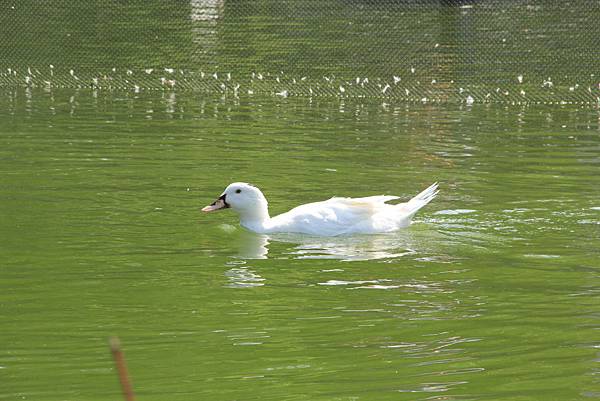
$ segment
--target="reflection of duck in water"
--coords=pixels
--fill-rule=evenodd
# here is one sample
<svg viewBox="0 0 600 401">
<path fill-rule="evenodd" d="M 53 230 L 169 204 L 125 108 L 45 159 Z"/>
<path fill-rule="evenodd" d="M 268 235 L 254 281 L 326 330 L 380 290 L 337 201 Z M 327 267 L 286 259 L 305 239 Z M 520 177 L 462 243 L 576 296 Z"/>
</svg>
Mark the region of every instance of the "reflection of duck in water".
<svg viewBox="0 0 600 401">
<path fill-rule="evenodd" d="M 437 183 L 432 185 L 407 202 L 395 205 L 387 204 L 388 201 L 399 199 L 395 196 L 375 196 L 360 198 L 341 198 L 335 197 L 325 201 L 306 204 L 297 207 L 287 212 L 271 218 L 268 212 L 268 202 L 260 190 L 254 186 L 244 183 L 233 183 L 228 186 L 220 197 L 212 204 L 203 208 L 203 212 L 210 212 L 230 207 L 240 215 L 240 224 L 247 229 L 260 234 L 283 233 L 297 233 L 324 236 L 334 236 L 348 234 L 370 234 L 391 232 L 410 225 L 412 219 L 416 212 L 431 201 L 438 194 Z"/>
<path fill-rule="evenodd" d="M 346 261 L 385 259 L 397 258 L 417 253 L 415 249 L 420 247 L 418 238 L 413 237 L 413 232 L 406 231 L 392 234 L 344 236 L 338 237 L 320 237 L 301 234 L 288 233 L 265 235 L 240 230 L 234 237 L 238 248 L 237 258 L 246 259 L 265 259 L 269 257 L 269 248 L 271 244 L 278 244 L 279 251 L 275 252 L 274 258 L 281 257 L 299 259 L 334 259 Z M 282 244 L 285 248 L 281 248 Z"/>
</svg>

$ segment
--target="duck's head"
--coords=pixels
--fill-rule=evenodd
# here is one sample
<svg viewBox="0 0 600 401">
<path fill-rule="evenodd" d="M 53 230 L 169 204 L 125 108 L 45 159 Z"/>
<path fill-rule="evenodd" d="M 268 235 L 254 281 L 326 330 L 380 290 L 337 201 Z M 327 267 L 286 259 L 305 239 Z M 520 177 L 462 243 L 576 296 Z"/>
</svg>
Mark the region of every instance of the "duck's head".
<svg viewBox="0 0 600 401">
<path fill-rule="evenodd" d="M 268 218 L 267 207 L 268 203 L 262 192 L 258 188 L 246 183 L 237 182 L 229 185 L 222 194 L 216 201 L 202 209 L 203 212 L 210 212 L 227 208 L 230 208 L 239 213 L 241 217 L 249 219 L 256 218 L 261 220 L 266 212 Z"/>
</svg>

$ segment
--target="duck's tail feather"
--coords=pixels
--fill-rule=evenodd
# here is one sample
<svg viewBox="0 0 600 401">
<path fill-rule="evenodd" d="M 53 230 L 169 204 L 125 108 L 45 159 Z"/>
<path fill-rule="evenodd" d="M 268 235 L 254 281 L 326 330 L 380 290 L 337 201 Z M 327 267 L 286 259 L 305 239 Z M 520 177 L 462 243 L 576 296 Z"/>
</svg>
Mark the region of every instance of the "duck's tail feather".
<svg viewBox="0 0 600 401">
<path fill-rule="evenodd" d="M 403 210 L 407 213 L 408 217 L 412 217 L 417 211 L 426 205 L 435 198 L 439 191 L 438 188 L 438 183 L 436 182 L 411 199 L 406 203 L 402 204 Z"/>
</svg>

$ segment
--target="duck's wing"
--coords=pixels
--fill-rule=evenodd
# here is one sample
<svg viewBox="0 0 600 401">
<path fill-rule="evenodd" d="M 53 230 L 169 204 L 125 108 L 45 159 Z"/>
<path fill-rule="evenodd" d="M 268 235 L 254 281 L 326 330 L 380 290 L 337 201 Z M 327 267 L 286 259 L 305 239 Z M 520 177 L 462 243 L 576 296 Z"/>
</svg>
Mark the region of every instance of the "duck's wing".
<svg viewBox="0 0 600 401">
<path fill-rule="evenodd" d="M 273 231 L 280 231 L 295 232 L 318 235 L 337 235 L 345 233 L 348 229 L 369 219 L 386 207 L 385 202 L 399 198 L 395 196 L 382 196 L 358 198 L 332 198 L 326 201 L 311 203 L 299 206 L 286 213 L 273 217 L 271 221 Z"/>
<path fill-rule="evenodd" d="M 336 197 L 324 202 L 335 202 L 347 205 L 351 207 L 355 207 L 369 209 L 377 209 L 387 202 L 393 200 L 400 199 L 396 196 L 386 195 L 380 195 L 378 196 L 373 196 L 358 198 L 350 198 Z"/>
</svg>

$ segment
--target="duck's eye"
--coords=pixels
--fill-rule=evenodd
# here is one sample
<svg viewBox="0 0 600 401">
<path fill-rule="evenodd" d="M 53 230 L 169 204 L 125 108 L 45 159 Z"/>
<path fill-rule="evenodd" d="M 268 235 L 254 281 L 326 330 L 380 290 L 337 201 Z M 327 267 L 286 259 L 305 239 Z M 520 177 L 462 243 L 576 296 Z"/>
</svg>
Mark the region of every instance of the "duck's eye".
<svg viewBox="0 0 600 401">
<path fill-rule="evenodd" d="M 238 194 L 242 192 L 242 190 L 241 189 L 237 189 L 235 192 Z"/>
</svg>

